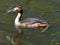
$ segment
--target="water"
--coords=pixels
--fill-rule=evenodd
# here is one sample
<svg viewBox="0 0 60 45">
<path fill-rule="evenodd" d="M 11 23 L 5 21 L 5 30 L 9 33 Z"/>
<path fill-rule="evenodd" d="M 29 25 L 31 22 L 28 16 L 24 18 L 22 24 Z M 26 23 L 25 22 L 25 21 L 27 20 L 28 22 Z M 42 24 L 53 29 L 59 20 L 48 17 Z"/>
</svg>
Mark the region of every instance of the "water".
<svg viewBox="0 0 60 45">
<path fill-rule="evenodd" d="M 13 12 L 8 14 L 5 12 L 14 6 L 18 4 L 23 6 L 24 12 L 22 19 L 23 18 L 24 19 L 28 17 L 34 17 L 45 20 L 49 23 L 50 27 L 43 33 L 40 32 L 36 30 L 30 29 L 22 29 L 24 32 L 23 37 L 21 43 L 22 41 L 21 45 L 60 45 L 60 1 L 58 0 L 25 0 L 27 1 L 21 0 L 13 0 L 15 1 L 11 0 L 1 0 L 0 3 L 0 45 L 12 45 L 12 43 L 5 37 L 8 35 L 12 37 L 12 36 L 16 35 L 18 31 L 17 30 L 14 26 L 14 20 L 17 14 L 18 13 L 15 13 Z"/>
</svg>

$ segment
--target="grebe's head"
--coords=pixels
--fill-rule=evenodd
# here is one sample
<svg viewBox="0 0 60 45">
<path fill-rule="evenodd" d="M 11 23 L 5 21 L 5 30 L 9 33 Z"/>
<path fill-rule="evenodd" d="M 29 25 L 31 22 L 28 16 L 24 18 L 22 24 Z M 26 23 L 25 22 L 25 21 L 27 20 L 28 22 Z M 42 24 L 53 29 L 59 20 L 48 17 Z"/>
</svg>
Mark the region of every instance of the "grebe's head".
<svg viewBox="0 0 60 45">
<path fill-rule="evenodd" d="M 23 13 L 23 10 L 21 6 L 17 6 L 13 8 L 6 12 L 8 13 L 12 11 L 14 12 L 18 12 Z"/>
</svg>

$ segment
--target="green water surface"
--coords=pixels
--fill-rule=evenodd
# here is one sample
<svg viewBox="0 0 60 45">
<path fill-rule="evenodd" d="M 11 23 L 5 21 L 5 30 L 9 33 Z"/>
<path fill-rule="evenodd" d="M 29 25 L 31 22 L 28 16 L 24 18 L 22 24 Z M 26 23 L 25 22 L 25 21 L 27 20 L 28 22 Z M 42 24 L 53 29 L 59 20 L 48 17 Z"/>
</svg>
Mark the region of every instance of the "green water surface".
<svg viewBox="0 0 60 45">
<path fill-rule="evenodd" d="M 46 20 L 49 24 L 50 25 L 48 29 L 44 32 L 42 33 L 38 31 L 31 29 L 23 29 L 24 33 L 23 32 L 23 37 L 20 45 L 60 45 L 60 0 L 0 0 L 0 45 L 12 45 L 12 43 L 5 37 L 8 35 L 12 37 L 13 36 L 17 33 L 17 30 L 14 26 L 14 20 L 17 14 L 17 13 L 12 12 L 8 14 L 5 12 L 7 11 L 13 7 L 14 6 L 18 5 L 22 5 L 24 11 L 22 19 L 23 18 L 24 19 L 29 17 L 30 19 L 30 17 L 35 18 L 33 17 L 38 18 L 44 20 Z"/>
</svg>

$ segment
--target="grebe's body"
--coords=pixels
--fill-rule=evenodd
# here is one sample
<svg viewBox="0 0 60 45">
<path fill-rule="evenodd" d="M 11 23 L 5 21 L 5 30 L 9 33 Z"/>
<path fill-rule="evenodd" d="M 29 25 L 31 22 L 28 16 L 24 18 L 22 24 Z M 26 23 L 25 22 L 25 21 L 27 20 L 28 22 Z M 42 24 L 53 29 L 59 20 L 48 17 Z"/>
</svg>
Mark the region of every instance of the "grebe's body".
<svg viewBox="0 0 60 45">
<path fill-rule="evenodd" d="M 20 34 L 22 34 L 22 30 L 19 29 L 20 27 L 25 28 L 41 28 L 45 29 L 40 32 L 44 32 L 48 27 L 49 26 L 47 22 L 39 19 L 37 18 L 28 18 L 24 20 L 20 19 L 22 18 L 23 10 L 21 6 L 18 6 L 8 11 L 7 13 L 12 11 L 17 12 L 18 12 L 18 14 L 16 18 L 15 19 L 15 26 L 18 30 Z M 18 43 L 19 41 L 19 37 L 13 37 L 11 40 L 10 37 L 7 38 L 14 44 Z M 13 39 L 13 40 L 12 41 L 12 39 Z M 16 40 L 17 40 L 17 41 L 16 42 Z"/>
<path fill-rule="evenodd" d="M 18 14 L 15 20 L 15 26 L 17 27 L 30 28 L 42 28 L 47 26 L 48 25 L 46 21 L 40 20 L 36 18 L 27 18 L 24 20 L 22 20 L 20 19 L 22 15 L 20 14 L 22 13 L 18 13 Z"/>
</svg>

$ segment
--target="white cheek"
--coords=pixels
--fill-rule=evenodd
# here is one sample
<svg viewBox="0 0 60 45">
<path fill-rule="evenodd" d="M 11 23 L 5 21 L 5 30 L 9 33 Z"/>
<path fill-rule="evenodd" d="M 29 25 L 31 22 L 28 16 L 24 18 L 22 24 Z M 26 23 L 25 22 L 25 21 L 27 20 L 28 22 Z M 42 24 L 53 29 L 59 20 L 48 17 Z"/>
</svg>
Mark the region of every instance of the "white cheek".
<svg viewBox="0 0 60 45">
<path fill-rule="evenodd" d="M 18 9 L 16 8 L 14 8 L 14 11 Z"/>
</svg>

